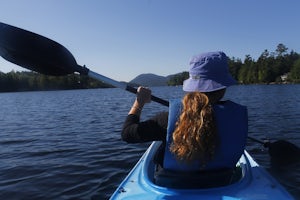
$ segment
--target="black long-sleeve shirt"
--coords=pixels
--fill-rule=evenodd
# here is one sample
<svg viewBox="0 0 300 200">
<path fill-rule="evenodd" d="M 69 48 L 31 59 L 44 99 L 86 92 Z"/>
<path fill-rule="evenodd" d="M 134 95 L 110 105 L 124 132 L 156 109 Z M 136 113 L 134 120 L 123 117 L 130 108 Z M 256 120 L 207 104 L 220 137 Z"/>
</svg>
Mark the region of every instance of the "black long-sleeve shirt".
<svg viewBox="0 0 300 200">
<path fill-rule="evenodd" d="M 157 114 L 152 118 L 148 120 L 140 122 L 140 117 L 136 115 L 132 114 L 128 115 L 124 123 L 121 135 L 123 140 L 129 143 L 136 143 L 154 141 L 165 141 L 166 139 L 167 130 L 168 118 L 168 112 L 162 112 Z"/>
</svg>

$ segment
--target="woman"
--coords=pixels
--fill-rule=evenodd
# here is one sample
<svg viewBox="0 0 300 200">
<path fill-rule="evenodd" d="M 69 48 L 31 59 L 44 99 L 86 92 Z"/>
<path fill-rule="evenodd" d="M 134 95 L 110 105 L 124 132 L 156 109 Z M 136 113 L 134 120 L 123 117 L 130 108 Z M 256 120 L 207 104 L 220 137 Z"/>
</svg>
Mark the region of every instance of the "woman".
<svg viewBox="0 0 300 200">
<path fill-rule="evenodd" d="M 164 156 L 163 167 L 167 169 L 181 171 L 189 171 L 226 168 L 233 168 L 243 152 L 246 141 L 247 133 L 247 112 L 246 108 L 230 101 L 219 102 L 224 95 L 226 88 L 231 85 L 235 84 L 235 80 L 231 76 L 228 70 L 227 57 L 224 52 L 209 52 L 192 57 L 190 62 L 189 79 L 185 80 L 183 86 L 184 91 L 188 92 L 183 99 L 172 101 L 170 103 L 169 113 L 160 113 L 153 118 L 142 122 L 139 120 L 142 109 L 145 104 L 150 102 L 151 91 L 143 87 L 139 87 L 136 99 L 123 126 L 122 139 L 128 142 L 143 142 L 159 140 L 166 142 L 166 147 Z"/>
</svg>

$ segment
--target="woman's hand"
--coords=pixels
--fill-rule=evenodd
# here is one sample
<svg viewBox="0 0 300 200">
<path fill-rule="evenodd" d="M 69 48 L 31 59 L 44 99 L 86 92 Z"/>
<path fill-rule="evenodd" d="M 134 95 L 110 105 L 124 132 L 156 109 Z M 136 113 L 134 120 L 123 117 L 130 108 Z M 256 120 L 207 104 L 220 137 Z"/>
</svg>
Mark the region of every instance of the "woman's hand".
<svg viewBox="0 0 300 200">
<path fill-rule="evenodd" d="M 145 87 L 139 87 L 137 90 L 137 96 L 135 101 L 133 105 L 128 114 L 131 114 L 140 115 L 144 105 L 151 102 L 151 90 Z"/>
<path fill-rule="evenodd" d="M 139 87 L 137 90 L 137 100 L 139 104 L 144 105 L 146 103 L 150 103 L 151 101 L 151 90 L 145 87 Z"/>
</svg>

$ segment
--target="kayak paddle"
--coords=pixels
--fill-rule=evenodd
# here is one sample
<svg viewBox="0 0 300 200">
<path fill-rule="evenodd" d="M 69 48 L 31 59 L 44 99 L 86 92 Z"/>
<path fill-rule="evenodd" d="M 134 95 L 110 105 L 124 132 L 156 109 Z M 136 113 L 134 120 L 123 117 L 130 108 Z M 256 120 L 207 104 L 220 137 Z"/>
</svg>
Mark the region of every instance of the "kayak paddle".
<svg viewBox="0 0 300 200">
<path fill-rule="evenodd" d="M 22 67 L 47 75 L 59 76 L 71 74 L 77 72 L 83 75 L 88 75 L 88 76 L 118 88 L 123 89 L 136 94 L 137 93 L 137 89 L 128 85 L 123 82 L 119 82 L 102 75 L 96 73 L 83 66 L 78 65 L 72 54 L 62 45 L 52 40 L 40 35 L 6 24 L 0 22 L 0 54 L 4 59 Z M 167 101 L 152 95 L 150 99 L 163 105 L 168 106 L 169 102 Z"/>
<path fill-rule="evenodd" d="M 288 162 L 288 163 L 292 162 L 297 161 L 300 159 L 300 148 L 293 144 L 284 140 L 278 140 L 274 142 L 266 141 L 262 141 L 252 137 L 248 136 L 248 139 L 261 144 L 266 148 L 268 148 L 269 155 L 270 155 L 274 162 L 280 163 L 284 163 Z"/>
<path fill-rule="evenodd" d="M 72 74 L 77 72 L 83 75 L 87 75 L 93 78 L 111 85 L 118 88 L 123 89 L 136 94 L 137 93 L 137 89 L 128 85 L 125 83 L 116 81 L 107 77 L 94 72 L 88 69 L 87 67 L 78 65 L 72 54 L 62 45 L 50 39 L 32 32 L 9 25 L 0 22 L 0 55 L 5 59 L 22 67 L 47 75 L 58 76 Z M 264 142 L 248 136 L 248 138 L 262 144 L 269 149 L 270 156 L 276 157 L 280 155 L 283 159 L 285 155 L 284 153 L 286 149 L 287 155 L 299 155 L 300 149 L 293 144 L 282 140 L 271 143 L 272 142 Z M 150 99 L 165 106 L 169 106 L 169 102 L 165 100 L 152 95 Z"/>
</svg>

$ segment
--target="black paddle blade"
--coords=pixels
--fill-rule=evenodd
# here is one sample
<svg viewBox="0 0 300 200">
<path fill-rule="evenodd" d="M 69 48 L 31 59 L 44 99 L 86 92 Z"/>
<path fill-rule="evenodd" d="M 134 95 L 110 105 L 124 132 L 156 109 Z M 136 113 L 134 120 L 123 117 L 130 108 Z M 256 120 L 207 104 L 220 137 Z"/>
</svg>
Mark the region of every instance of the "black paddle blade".
<svg viewBox="0 0 300 200">
<path fill-rule="evenodd" d="M 55 76 L 71 74 L 75 72 L 75 71 L 80 72 L 82 67 L 77 65 L 76 61 L 72 54 L 63 46 L 58 43 L 43 36 L 6 24 L 0 22 L 0 55 L 8 61 L 25 68 L 47 75 L 53 75 Z"/>
<path fill-rule="evenodd" d="M 269 148 L 269 153 L 273 161 L 284 163 L 294 161 L 298 161 L 300 158 L 300 148 L 293 144 L 284 140 L 278 140 L 278 141 L 270 143 L 266 146 Z"/>
</svg>

